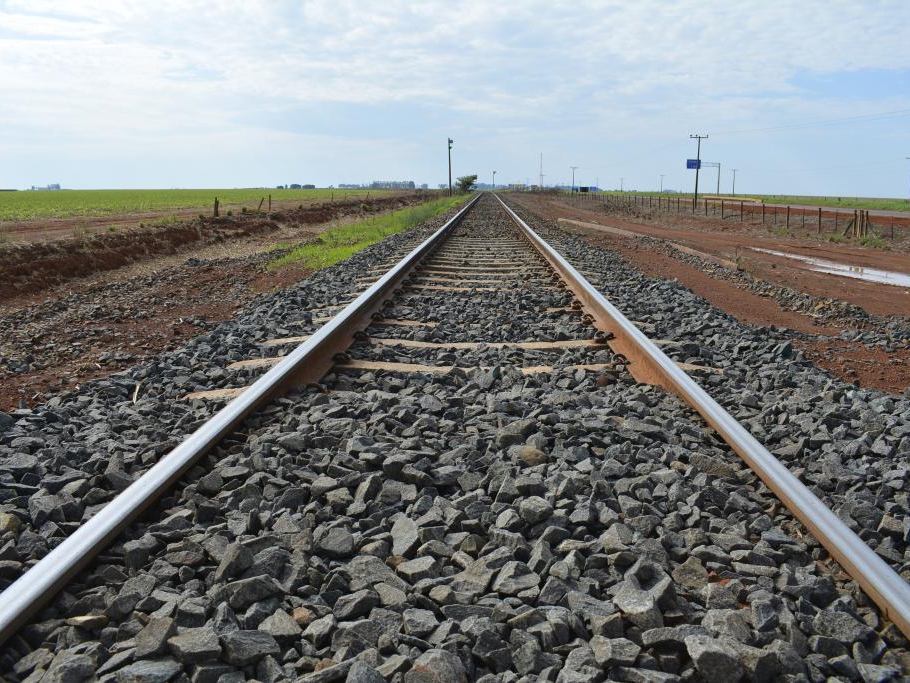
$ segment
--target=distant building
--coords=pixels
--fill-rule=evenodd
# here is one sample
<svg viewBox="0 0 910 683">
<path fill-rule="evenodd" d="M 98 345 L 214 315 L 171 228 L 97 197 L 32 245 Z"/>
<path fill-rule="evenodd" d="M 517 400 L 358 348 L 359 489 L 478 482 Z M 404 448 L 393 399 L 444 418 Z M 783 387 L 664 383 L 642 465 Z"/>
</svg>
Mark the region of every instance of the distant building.
<svg viewBox="0 0 910 683">
<path fill-rule="evenodd" d="M 360 189 L 364 187 L 363 185 L 354 183 L 341 183 L 336 186 L 340 189 Z"/>
<path fill-rule="evenodd" d="M 373 181 L 370 185 L 370 189 L 415 189 L 415 185 L 414 181 Z"/>
<path fill-rule="evenodd" d="M 31 190 L 36 191 L 58 191 L 62 189 L 59 183 L 54 184 L 49 184 L 45 187 L 35 186 L 31 186 Z"/>
</svg>

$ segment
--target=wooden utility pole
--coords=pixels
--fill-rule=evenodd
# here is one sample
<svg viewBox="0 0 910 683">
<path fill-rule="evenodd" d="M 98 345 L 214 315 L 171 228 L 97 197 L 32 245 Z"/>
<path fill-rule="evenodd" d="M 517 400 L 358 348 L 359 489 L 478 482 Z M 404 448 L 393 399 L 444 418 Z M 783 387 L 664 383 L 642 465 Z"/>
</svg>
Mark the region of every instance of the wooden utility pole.
<svg viewBox="0 0 910 683">
<path fill-rule="evenodd" d="M 690 139 L 697 139 L 697 153 L 696 174 L 694 195 L 693 202 L 693 214 L 696 211 L 698 198 L 698 185 L 700 165 L 700 145 L 701 139 L 708 139 L 708 135 L 689 135 Z"/>
</svg>

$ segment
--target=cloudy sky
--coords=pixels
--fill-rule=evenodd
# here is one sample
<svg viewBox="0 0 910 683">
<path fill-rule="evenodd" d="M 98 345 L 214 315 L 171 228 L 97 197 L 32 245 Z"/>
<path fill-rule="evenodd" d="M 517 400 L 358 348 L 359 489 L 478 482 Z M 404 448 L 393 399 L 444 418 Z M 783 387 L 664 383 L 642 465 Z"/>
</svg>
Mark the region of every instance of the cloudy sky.
<svg viewBox="0 0 910 683">
<path fill-rule="evenodd" d="M 690 133 L 708 134 L 701 158 L 722 163 L 721 190 L 729 192 L 732 168 L 737 168 L 737 192 L 907 196 L 910 175 L 910 31 L 910 2 L 829 0 L 542 2 L 323 1 L 214 1 L 0 0 L 0 188 L 59 182 L 68 187 L 228 187 L 310 182 L 320 185 L 404 178 L 435 184 L 446 180 L 446 137 L 454 138 L 454 174 L 476 173 L 487 182 L 495 168 L 497 182 L 536 181 L 541 152 L 546 183 L 568 182 L 575 164 L 577 183 L 641 189 L 671 188 L 691 190 L 693 179 L 684 162 L 696 152 Z M 704 182 L 716 183 L 713 168 Z"/>
</svg>

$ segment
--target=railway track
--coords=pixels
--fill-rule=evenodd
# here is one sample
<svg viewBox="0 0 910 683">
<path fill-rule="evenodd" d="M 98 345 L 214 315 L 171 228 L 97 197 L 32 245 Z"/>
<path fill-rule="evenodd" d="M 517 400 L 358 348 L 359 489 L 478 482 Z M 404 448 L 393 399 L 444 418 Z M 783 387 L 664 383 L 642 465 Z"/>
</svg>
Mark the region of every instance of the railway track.
<svg viewBox="0 0 910 683">
<path fill-rule="evenodd" d="M 230 402 L 0 595 L 0 626 L 12 679 L 105 676 L 112 680 L 231 679 L 369 680 L 376 675 L 410 681 L 534 677 L 564 680 L 772 679 L 829 676 L 882 680 L 898 675 L 910 614 L 907 583 L 686 374 L 712 374 L 717 368 L 673 361 L 658 350 L 675 340 L 649 339 L 499 199 L 484 195 L 400 259 L 358 274 L 350 300 L 299 313 L 303 332 L 260 339 L 256 356 L 234 360 L 222 369 L 233 386 L 187 392 L 189 402 Z M 817 549 L 816 540 L 853 577 L 863 594 Z M 794 516 L 814 537 L 800 539 Z M 36 611 L 61 590 L 49 609 Z"/>
</svg>

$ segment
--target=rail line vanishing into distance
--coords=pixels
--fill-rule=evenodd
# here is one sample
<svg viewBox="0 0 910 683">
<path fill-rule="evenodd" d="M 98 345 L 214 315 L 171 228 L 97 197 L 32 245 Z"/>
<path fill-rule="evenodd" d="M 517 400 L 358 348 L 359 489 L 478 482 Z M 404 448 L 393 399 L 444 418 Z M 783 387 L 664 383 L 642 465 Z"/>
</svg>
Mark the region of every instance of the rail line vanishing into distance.
<svg viewBox="0 0 910 683">
<path fill-rule="evenodd" d="M 136 518 L 179 482 L 188 469 L 235 431 L 246 418 L 287 393 L 320 381 L 328 373 L 345 371 L 440 374 L 456 371 L 457 365 L 432 363 L 421 353 L 448 350 L 470 352 L 480 346 L 541 355 L 571 349 L 585 359 L 571 367 L 577 372 L 628 373 L 639 383 L 657 385 L 679 397 L 706 421 L 860 586 L 888 619 L 910 638 L 910 586 L 686 372 L 693 369 L 671 359 L 660 350 L 661 340 L 651 340 L 576 269 L 496 195 L 482 194 L 472 199 L 450 220 L 390 268 L 310 336 L 270 339 L 264 346 L 280 354 L 237 362 L 232 369 L 266 371 L 244 389 L 204 392 L 191 396 L 192 400 L 226 400 L 227 404 L 0 594 L 0 642 L 6 642 L 81 571 L 103 552 Z M 521 287 L 549 292 L 566 304 L 522 312 L 529 319 L 565 316 L 574 320 L 573 333 L 532 341 L 465 339 L 431 342 L 387 335 L 383 330 L 415 328 L 432 324 L 423 319 L 388 318 L 388 312 L 412 294 L 474 298 L 479 308 L 506 289 Z M 496 214 L 501 226 L 489 234 L 465 222 L 479 211 L 478 222 Z M 352 358 L 348 351 L 357 345 L 380 349 L 377 359 Z M 525 375 L 554 371 L 550 363 L 520 366 Z M 382 354 L 384 348 L 397 354 L 392 360 Z M 412 352 L 414 363 L 401 358 Z"/>
</svg>

